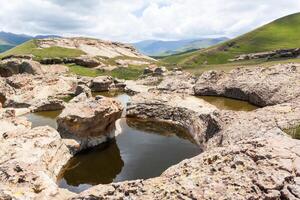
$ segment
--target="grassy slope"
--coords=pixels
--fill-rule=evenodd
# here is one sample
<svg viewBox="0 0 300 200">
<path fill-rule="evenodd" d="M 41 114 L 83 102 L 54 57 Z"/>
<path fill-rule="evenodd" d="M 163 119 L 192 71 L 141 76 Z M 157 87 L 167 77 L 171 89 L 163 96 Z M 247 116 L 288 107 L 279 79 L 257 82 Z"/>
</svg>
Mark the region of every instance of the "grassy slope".
<svg viewBox="0 0 300 200">
<path fill-rule="evenodd" d="M 34 55 L 36 60 L 39 60 L 43 58 L 64 57 L 77 57 L 81 55 L 86 54 L 83 51 L 75 49 L 64 48 L 60 47 L 52 47 L 40 49 L 37 44 L 35 40 L 31 40 L 20 45 L 1 54 L 0 53 L 0 58 L 6 56 L 11 55 L 30 54 Z M 146 65 L 138 66 L 129 66 L 126 68 L 120 68 L 110 71 L 105 71 L 105 72 L 76 65 L 68 65 L 71 72 L 78 75 L 87 76 L 93 77 L 103 75 L 110 75 L 117 78 L 124 79 L 136 79 L 142 74 L 144 69 Z M 115 58 L 106 58 L 102 57 L 102 62 L 107 65 L 111 65 L 113 66 L 117 65 L 117 60 L 120 59 L 127 60 L 125 59 L 131 60 L 144 61 L 148 61 L 141 58 L 134 58 L 126 56 L 120 56 Z"/>
<path fill-rule="evenodd" d="M 166 57 L 161 60 L 168 63 L 183 65 L 192 68 L 200 66 L 207 62 L 206 66 L 207 65 L 211 65 L 228 63 L 228 59 L 233 58 L 238 55 L 245 53 L 249 53 L 266 51 L 284 48 L 295 48 L 300 47 L 300 38 L 299 34 L 300 28 L 300 13 L 295 14 L 284 17 L 237 38 L 213 47 L 206 49 L 184 54 Z"/>
<path fill-rule="evenodd" d="M 0 53 L 0 58 L 6 56 L 11 55 L 30 54 L 35 55 L 37 60 L 44 58 L 63 57 L 76 57 L 84 54 L 84 52 L 80 50 L 76 49 L 72 49 L 59 47 L 55 47 L 43 48 L 44 49 L 37 48 L 36 40 L 31 40 L 29 41 L 24 43 L 20 45 L 1 54 Z"/>
<path fill-rule="evenodd" d="M 69 68 L 71 73 L 83 76 L 93 77 L 105 75 L 108 75 L 113 77 L 116 78 L 128 80 L 134 80 L 136 79 L 143 74 L 143 67 L 131 66 L 130 66 L 126 68 L 118 68 L 111 71 L 103 71 L 95 69 L 87 68 L 81 66 L 75 65 L 71 64 L 73 65 L 68 65 Z"/>
</svg>

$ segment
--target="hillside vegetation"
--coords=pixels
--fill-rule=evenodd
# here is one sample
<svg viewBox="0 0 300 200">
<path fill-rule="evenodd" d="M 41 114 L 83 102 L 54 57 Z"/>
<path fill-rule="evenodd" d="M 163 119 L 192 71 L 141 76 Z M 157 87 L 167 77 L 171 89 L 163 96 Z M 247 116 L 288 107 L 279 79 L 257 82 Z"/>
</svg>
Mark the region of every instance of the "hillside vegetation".
<svg viewBox="0 0 300 200">
<path fill-rule="evenodd" d="M 200 66 L 209 65 L 224 64 L 229 62 L 228 60 L 233 58 L 238 55 L 247 53 L 251 53 L 267 51 L 286 48 L 296 48 L 300 47 L 300 40 L 299 36 L 300 28 L 300 13 L 296 13 L 279 19 L 255 30 L 239 37 L 218 45 L 205 49 L 178 55 L 169 56 L 162 59 L 163 62 L 185 66 L 189 68 L 192 68 Z"/>
<path fill-rule="evenodd" d="M 0 53 L 0 57 L 2 57 L 10 55 L 18 55 L 31 54 L 35 56 L 37 60 L 44 58 L 52 58 L 57 57 L 61 58 L 72 57 L 76 57 L 85 54 L 83 51 L 76 49 L 64 48 L 55 46 L 47 48 L 38 48 L 37 41 L 35 40 L 30 40 L 1 54 Z"/>
</svg>

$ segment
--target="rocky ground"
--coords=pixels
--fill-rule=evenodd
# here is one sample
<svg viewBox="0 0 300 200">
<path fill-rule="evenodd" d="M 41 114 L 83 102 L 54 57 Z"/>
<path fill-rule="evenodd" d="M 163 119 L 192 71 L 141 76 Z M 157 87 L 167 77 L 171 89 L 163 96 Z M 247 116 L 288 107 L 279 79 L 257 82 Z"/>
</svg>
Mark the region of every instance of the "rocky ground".
<svg viewBox="0 0 300 200">
<path fill-rule="evenodd" d="M 140 80 L 125 82 L 108 77 L 88 78 L 65 75 L 60 73 L 51 75 L 41 73 L 35 74 L 17 74 L 0 80 L 0 94 L 4 108 L 0 108 L 0 149 L 0 199 L 192 199 L 300 199 L 300 141 L 290 138 L 282 130 L 300 125 L 300 65 L 288 64 L 268 68 L 238 69 L 228 73 L 213 71 L 207 72 L 198 77 L 180 71 L 164 72 L 159 75 L 154 73 Z M 187 129 L 198 145 L 205 150 L 204 153 L 171 167 L 158 177 L 145 180 L 138 180 L 95 186 L 79 194 L 75 194 L 60 188 L 55 183 L 57 175 L 64 164 L 79 150 L 77 141 L 71 138 L 65 138 L 63 134 L 49 127 L 38 127 L 32 129 L 30 123 L 20 115 L 25 112 L 33 112 L 41 110 L 66 109 L 59 118 L 72 122 L 82 110 L 88 110 L 86 119 L 94 118 L 94 108 L 116 116 L 112 121 L 107 119 L 108 125 L 117 118 L 121 108 L 117 102 L 113 102 L 107 98 L 106 103 L 101 103 L 102 98 L 94 99 L 90 97 L 91 90 L 109 90 L 113 89 L 123 89 L 134 95 L 126 111 L 128 117 L 133 117 L 166 121 L 179 125 Z M 193 96 L 196 95 L 217 95 L 246 100 L 262 107 L 250 112 L 221 110 L 210 104 Z M 69 104 L 60 99 L 71 94 L 76 96 Z M 72 110 L 72 107 L 77 107 L 80 111 Z"/>
</svg>

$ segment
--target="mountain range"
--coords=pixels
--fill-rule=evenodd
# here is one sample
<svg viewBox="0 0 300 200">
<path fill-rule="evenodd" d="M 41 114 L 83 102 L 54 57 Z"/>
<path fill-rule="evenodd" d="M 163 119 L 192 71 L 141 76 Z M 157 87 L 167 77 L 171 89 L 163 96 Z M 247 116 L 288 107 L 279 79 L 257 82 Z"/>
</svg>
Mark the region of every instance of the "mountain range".
<svg viewBox="0 0 300 200">
<path fill-rule="evenodd" d="M 54 35 L 39 35 L 33 36 L 22 34 L 15 34 L 13 33 L 0 31 L 0 53 L 8 50 L 23 43 L 32 39 L 40 39 L 52 37 L 54 38 L 58 38 L 60 36 Z"/>
<path fill-rule="evenodd" d="M 250 32 L 233 39 L 211 47 L 191 52 L 183 53 L 179 55 L 172 55 L 164 58 L 163 61 L 172 64 L 176 64 L 188 67 L 197 67 L 213 65 L 220 64 L 225 64 L 229 62 L 237 56 L 244 54 L 263 52 L 276 50 L 283 49 L 300 48 L 300 41 L 299 37 L 300 27 L 300 13 L 296 13 L 278 19 L 270 23 L 256 29 Z"/>
<path fill-rule="evenodd" d="M 196 39 L 176 40 L 172 41 L 154 40 L 149 40 L 141 41 L 136 43 L 132 43 L 132 45 L 140 51 L 140 52 L 149 56 L 164 56 L 181 53 L 183 52 L 195 50 L 202 48 L 206 48 L 220 43 L 225 41 L 229 39 L 225 37 L 220 37 L 218 38 L 204 38 Z"/>
</svg>

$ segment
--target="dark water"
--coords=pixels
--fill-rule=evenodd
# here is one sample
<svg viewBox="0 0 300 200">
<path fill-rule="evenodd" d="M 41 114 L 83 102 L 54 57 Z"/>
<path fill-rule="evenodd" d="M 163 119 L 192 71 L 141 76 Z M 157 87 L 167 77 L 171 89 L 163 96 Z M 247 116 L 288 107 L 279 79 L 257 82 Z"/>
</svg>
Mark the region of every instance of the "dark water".
<svg viewBox="0 0 300 200">
<path fill-rule="evenodd" d="M 291 136 L 292 138 L 296 139 L 300 139 L 300 126 L 297 127 L 285 130 L 285 132 Z"/>
<path fill-rule="evenodd" d="M 158 176 L 169 167 L 187 158 L 190 158 L 199 154 L 201 150 L 188 135 L 184 129 L 165 123 L 149 121 L 144 121 L 133 119 L 126 119 L 124 118 L 120 120 L 121 134 L 111 141 L 89 151 L 83 152 L 77 155 L 70 160 L 62 171 L 58 179 L 58 185 L 63 188 L 66 188 L 74 192 L 80 192 L 94 185 L 101 184 L 106 184 L 125 180 L 144 179 Z M 34 127 L 44 125 L 49 125 L 56 128 L 56 118 L 61 111 L 31 113 L 26 115 L 33 124 Z M 100 95 L 113 97 L 121 101 L 125 107 L 130 98 L 127 94 L 113 93 L 108 93 L 94 93 L 93 96 Z"/>
<path fill-rule="evenodd" d="M 237 100 L 229 98 L 222 97 L 208 96 L 202 96 L 198 98 L 200 98 L 215 106 L 220 109 L 224 110 L 243 111 L 252 111 L 259 108 L 245 101 Z"/>
<path fill-rule="evenodd" d="M 74 192 L 80 192 L 96 184 L 106 184 L 119 181 L 139 179 L 144 179 L 158 176 L 169 167 L 187 158 L 190 158 L 201 153 L 201 149 L 190 141 L 185 132 L 181 129 L 172 125 L 155 122 L 143 121 L 132 119 L 121 119 L 122 133 L 113 140 L 90 151 L 79 154 L 70 160 L 62 172 L 60 179 L 58 183 L 60 187 L 69 189 Z"/>
</svg>

